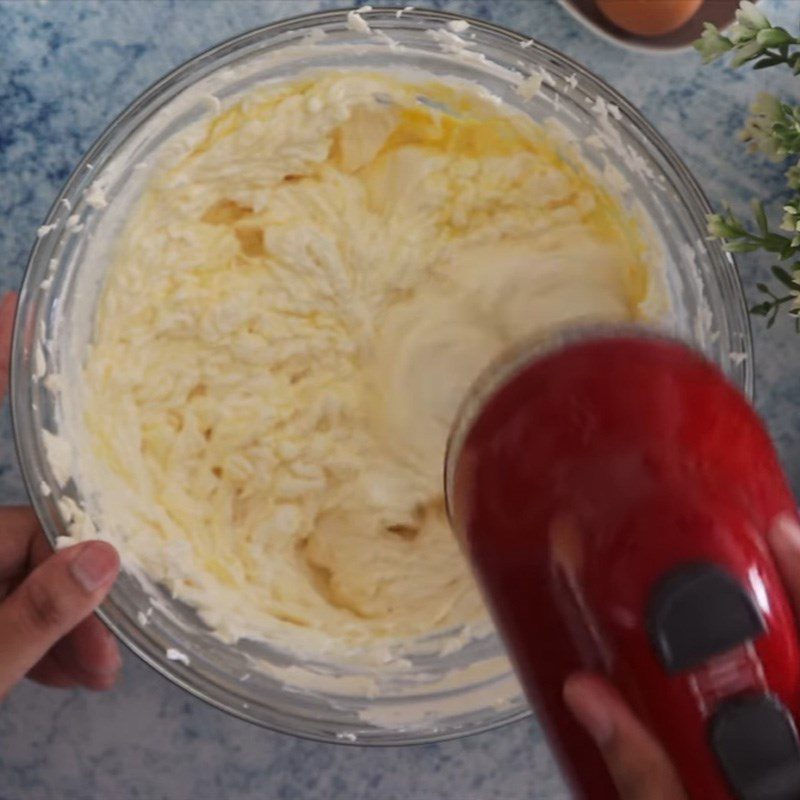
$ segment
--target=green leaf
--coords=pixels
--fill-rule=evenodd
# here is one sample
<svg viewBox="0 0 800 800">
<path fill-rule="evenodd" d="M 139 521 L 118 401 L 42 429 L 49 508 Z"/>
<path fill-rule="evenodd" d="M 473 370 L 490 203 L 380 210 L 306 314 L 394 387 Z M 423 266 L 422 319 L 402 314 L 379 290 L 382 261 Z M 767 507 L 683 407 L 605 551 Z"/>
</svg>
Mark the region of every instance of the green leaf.
<svg viewBox="0 0 800 800">
<path fill-rule="evenodd" d="M 756 38 L 758 43 L 766 47 L 779 47 L 795 43 L 795 39 L 784 28 L 767 28 L 758 31 Z"/>
<path fill-rule="evenodd" d="M 739 240 L 737 241 L 733 241 L 725 242 L 723 246 L 726 251 L 732 253 L 742 253 L 753 252 L 760 249 L 761 245 L 757 242 L 753 242 L 745 240 Z"/>
<path fill-rule="evenodd" d="M 778 265 L 773 265 L 771 269 L 774 276 L 785 286 L 794 292 L 800 291 L 800 286 L 784 268 Z"/>
<path fill-rule="evenodd" d="M 782 59 L 772 56 L 766 57 L 756 62 L 753 66 L 753 70 L 759 70 L 775 66 L 782 63 Z"/>
<path fill-rule="evenodd" d="M 753 304 L 750 308 L 750 313 L 755 314 L 760 317 L 766 317 L 776 304 L 773 300 L 763 300 L 762 302 Z"/>
<path fill-rule="evenodd" d="M 763 293 L 770 294 L 769 288 L 768 287 L 765 283 L 761 282 L 756 284 L 756 288 L 761 292 Z"/>
<path fill-rule="evenodd" d="M 771 233 L 762 238 L 762 244 L 765 250 L 770 252 L 782 254 L 788 251 L 791 254 L 791 239 L 776 233 Z"/>
<path fill-rule="evenodd" d="M 763 203 L 763 202 L 755 199 L 752 203 L 753 212 L 757 225 L 762 236 L 766 236 L 769 234 L 768 223 Z"/>
</svg>

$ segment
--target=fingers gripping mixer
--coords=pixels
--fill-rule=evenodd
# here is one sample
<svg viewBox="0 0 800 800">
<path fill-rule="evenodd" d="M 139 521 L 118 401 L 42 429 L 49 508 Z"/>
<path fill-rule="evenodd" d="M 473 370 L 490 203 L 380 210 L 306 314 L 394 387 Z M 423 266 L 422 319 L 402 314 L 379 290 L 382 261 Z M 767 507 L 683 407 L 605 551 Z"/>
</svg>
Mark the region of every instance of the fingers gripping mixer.
<svg viewBox="0 0 800 800">
<path fill-rule="evenodd" d="M 564 707 L 561 690 L 568 675 L 587 668 L 607 675 L 665 746 L 692 798 L 703 800 L 796 800 L 800 797 L 800 751 L 794 718 L 800 708 L 800 666 L 793 614 L 765 538 L 775 524 L 797 524 L 795 504 L 768 436 L 750 405 L 713 365 L 683 345 L 657 337 L 611 333 L 576 339 L 503 365 L 482 380 L 463 409 L 452 434 L 447 464 L 447 494 L 450 514 L 531 702 L 540 717 L 579 797 L 589 800 L 611 800 L 618 797 L 598 752 Z"/>
</svg>

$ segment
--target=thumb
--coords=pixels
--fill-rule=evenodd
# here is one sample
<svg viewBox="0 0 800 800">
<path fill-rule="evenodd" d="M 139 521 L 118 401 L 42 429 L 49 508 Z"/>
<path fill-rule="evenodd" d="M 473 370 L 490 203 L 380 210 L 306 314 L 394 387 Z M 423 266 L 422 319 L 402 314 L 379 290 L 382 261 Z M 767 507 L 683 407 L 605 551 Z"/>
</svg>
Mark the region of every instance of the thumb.
<svg viewBox="0 0 800 800">
<path fill-rule="evenodd" d="M 98 541 L 89 541 L 61 551 L 41 562 L 0 606 L 0 697 L 4 696 L 42 657 L 61 638 L 91 613 L 107 594 L 119 570 L 119 557 L 111 545 Z"/>
<path fill-rule="evenodd" d="M 604 680 L 589 674 L 579 674 L 569 677 L 564 688 L 564 700 L 576 718 L 593 738 L 598 746 L 620 794 L 621 800 L 686 800 L 686 795 L 675 771 L 662 747 L 636 718 L 616 691 Z"/>
</svg>

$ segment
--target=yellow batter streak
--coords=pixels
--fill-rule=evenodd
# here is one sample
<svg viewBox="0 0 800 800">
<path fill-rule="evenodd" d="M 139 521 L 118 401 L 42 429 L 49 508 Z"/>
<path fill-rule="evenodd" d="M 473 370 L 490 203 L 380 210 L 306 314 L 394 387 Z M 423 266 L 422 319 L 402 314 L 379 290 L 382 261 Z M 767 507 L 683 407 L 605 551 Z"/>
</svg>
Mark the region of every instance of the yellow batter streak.
<svg viewBox="0 0 800 800">
<path fill-rule="evenodd" d="M 308 651 L 360 647 L 484 618 L 483 605 L 447 524 L 442 497 L 442 463 L 447 432 L 459 402 L 476 374 L 509 343 L 574 319 L 635 319 L 652 286 L 635 225 L 587 175 L 561 158 L 556 145 L 531 120 L 471 91 L 435 82 L 410 84 L 379 73 L 340 72 L 262 89 L 213 119 L 203 140 L 151 183 L 123 233 L 102 299 L 94 344 L 86 363 L 87 421 L 96 458 L 107 475 L 104 506 L 109 525 L 126 530 L 122 548 L 177 595 L 195 604 L 224 638 L 265 637 Z"/>
</svg>

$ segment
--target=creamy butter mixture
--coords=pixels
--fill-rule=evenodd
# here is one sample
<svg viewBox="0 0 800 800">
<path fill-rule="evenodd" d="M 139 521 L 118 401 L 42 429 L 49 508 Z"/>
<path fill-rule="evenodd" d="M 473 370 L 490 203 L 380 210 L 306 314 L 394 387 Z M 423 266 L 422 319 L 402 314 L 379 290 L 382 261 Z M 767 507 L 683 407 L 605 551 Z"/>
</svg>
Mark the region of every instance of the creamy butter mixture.
<svg viewBox="0 0 800 800">
<path fill-rule="evenodd" d="M 123 552 L 182 598 L 194 603 L 223 638 L 262 637 L 308 651 L 360 648 L 484 619 L 483 605 L 446 520 L 442 490 L 443 457 L 448 430 L 458 405 L 477 373 L 509 344 L 571 320 L 635 320 L 654 286 L 635 222 L 581 169 L 561 157 L 557 147 L 531 120 L 468 89 L 435 82 L 404 82 L 380 73 L 340 72 L 262 89 L 215 117 L 201 141 L 155 177 L 131 216 L 110 270 L 86 367 L 87 422 L 98 466 L 96 479 L 108 530 L 124 531 Z"/>
</svg>

